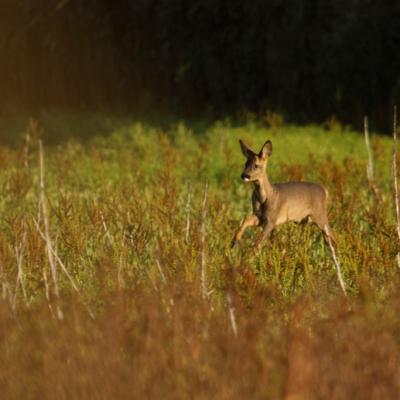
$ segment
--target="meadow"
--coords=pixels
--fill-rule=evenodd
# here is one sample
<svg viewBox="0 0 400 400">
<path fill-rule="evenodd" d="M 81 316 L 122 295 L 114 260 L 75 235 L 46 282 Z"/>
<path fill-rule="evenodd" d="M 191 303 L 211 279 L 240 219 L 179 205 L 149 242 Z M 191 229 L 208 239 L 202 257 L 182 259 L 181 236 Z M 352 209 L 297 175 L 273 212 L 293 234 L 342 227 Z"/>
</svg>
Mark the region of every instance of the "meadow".
<svg viewBox="0 0 400 400">
<path fill-rule="evenodd" d="M 126 398 L 173 399 L 389 399 L 400 398 L 400 368 L 399 271 L 395 256 L 399 252 L 392 193 L 392 143 L 390 137 L 371 134 L 377 195 L 367 180 L 367 153 L 362 132 L 356 132 L 333 121 L 324 125 L 293 126 L 270 114 L 265 120 L 250 116 L 239 123 L 226 120 L 194 128 L 184 122 L 171 123 L 167 129 L 125 118 L 76 119 L 58 116 L 25 123 L 14 141 L 0 146 L 0 285 L 0 391 L 2 399 L 122 399 Z M 331 194 L 329 217 L 337 238 L 337 250 L 347 290 L 347 298 L 341 291 L 328 247 L 316 226 L 290 223 L 278 227 L 259 255 L 253 256 L 253 246 L 258 229 L 249 230 L 238 247 L 230 250 L 229 243 L 242 218 L 251 211 L 251 186 L 239 180 L 245 162 L 238 143 L 240 137 L 257 149 L 269 138 L 274 147 L 268 170 L 271 181 L 307 180 L 323 184 Z M 83 128 L 100 134 L 78 138 Z"/>
</svg>

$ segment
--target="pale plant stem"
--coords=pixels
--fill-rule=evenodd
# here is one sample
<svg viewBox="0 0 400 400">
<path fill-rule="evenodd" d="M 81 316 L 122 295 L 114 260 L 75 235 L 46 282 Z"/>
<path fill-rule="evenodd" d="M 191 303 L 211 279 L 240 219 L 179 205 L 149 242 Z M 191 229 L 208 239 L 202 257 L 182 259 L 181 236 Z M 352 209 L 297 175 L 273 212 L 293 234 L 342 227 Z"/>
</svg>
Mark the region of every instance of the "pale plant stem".
<svg viewBox="0 0 400 400">
<path fill-rule="evenodd" d="M 2 261 L 0 259 L 0 273 L 2 281 L 2 297 L 4 301 L 8 298 L 10 302 L 11 306 L 12 304 L 12 295 L 10 285 L 7 279 L 4 269 Z"/>
<path fill-rule="evenodd" d="M 373 162 L 371 149 L 369 137 L 368 121 L 368 117 L 366 115 L 364 118 L 364 134 L 367 152 L 368 157 L 367 172 L 367 177 L 369 182 L 373 182 L 374 180 L 374 175 Z"/>
<path fill-rule="evenodd" d="M 50 289 L 48 280 L 47 275 L 46 269 L 47 268 L 43 267 L 42 271 L 43 275 L 43 278 L 45 286 L 45 293 L 46 299 L 48 303 L 49 309 L 52 316 L 54 319 L 54 313 L 51 302 L 50 295 Z"/>
<path fill-rule="evenodd" d="M 28 168 L 29 166 L 29 150 L 30 140 L 30 136 L 29 129 L 25 136 L 24 151 L 24 164 L 25 168 Z"/>
<path fill-rule="evenodd" d="M 339 283 L 343 292 L 344 296 L 347 296 L 346 289 L 344 281 L 341 270 L 341 267 L 336 255 L 336 252 L 332 243 L 331 238 L 327 235 L 327 240 L 335 266 L 337 273 Z"/>
<path fill-rule="evenodd" d="M 120 290 L 123 286 L 124 288 L 124 281 L 122 276 L 123 264 L 124 256 L 123 252 L 125 241 L 125 231 L 124 231 L 122 236 L 120 248 L 120 254 L 119 261 L 117 279 L 119 288 Z"/>
<path fill-rule="evenodd" d="M 17 275 L 14 293 L 13 304 L 13 308 L 16 309 L 17 296 L 18 292 L 18 286 L 21 286 L 22 291 L 24 299 L 28 306 L 27 296 L 24 279 L 23 267 L 24 251 L 26 239 L 26 231 L 24 230 L 22 241 L 17 245 L 15 247 L 15 251 L 17 266 Z"/>
<path fill-rule="evenodd" d="M 156 284 L 152 278 L 152 277 L 148 268 L 146 266 L 144 269 L 145 274 L 146 274 L 149 281 L 155 292 L 158 292 L 159 290 L 158 286 Z M 137 264 L 134 266 L 137 267 Z"/>
<path fill-rule="evenodd" d="M 167 280 L 164 273 L 163 272 L 161 265 L 158 259 L 154 260 L 156 261 L 156 265 L 162 280 L 163 284 L 166 284 L 167 282 Z"/>
<path fill-rule="evenodd" d="M 47 270 L 46 266 L 43 266 L 42 270 L 43 278 L 45 289 L 45 295 L 50 312 L 50 313 L 53 318 L 55 317 L 54 314 L 53 308 L 51 303 L 50 294 L 50 286 L 48 280 L 47 274 Z M 43 234 L 43 238 L 45 242 L 45 238 Z"/>
<path fill-rule="evenodd" d="M 396 223 L 396 230 L 398 238 L 400 244 L 400 216 L 399 195 L 398 190 L 397 167 L 397 108 L 398 107 L 394 106 L 393 119 L 393 156 L 392 165 L 393 185 L 395 209 Z M 400 253 L 397 253 L 396 258 L 399 269 L 400 267 Z"/>
<path fill-rule="evenodd" d="M 104 216 L 102 211 L 100 211 L 100 215 L 103 227 L 105 231 L 106 236 L 109 242 L 111 247 L 113 247 L 114 243 L 113 239 L 109 232 Z"/>
<path fill-rule="evenodd" d="M 232 301 L 230 293 L 228 292 L 226 296 L 227 300 L 229 315 L 231 325 L 234 336 L 237 337 L 238 333 L 236 320 L 235 313 L 235 309 L 232 303 Z"/>
<path fill-rule="evenodd" d="M 186 218 L 185 237 L 185 241 L 187 244 L 189 240 L 190 228 L 190 207 L 191 197 L 192 191 L 190 187 L 188 190 L 188 193 L 186 205 L 185 209 L 186 213 Z"/>
<path fill-rule="evenodd" d="M 81 299 L 82 302 L 85 306 L 90 316 L 94 319 L 95 317 L 89 306 L 84 302 L 82 294 L 80 292 L 78 287 L 75 282 L 73 278 L 68 271 L 65 265 L 58 255 L 52 247 L 50 247 L 50 251 L 55 258 L 56 262 L 57 261 L 61 268 L 62 272 L 64 272 L 71 284 L 71 285 Z M 45 242 L 46 242 L 46 237 L 42 230 L 41 230 L 39 225 L 37 221 L 33 218 L 33 221 L 40 235 Z"/>
<path fill-rule="evenodd" d="M 46 269 L 44 267 L 43 269 L 43 276 L 45 287 L 45 294 L 46 298 L 50 303 L 50 290 L 47 275 Z"/>
<path fill-rule="evenodd" d="M 202 295 L 205 299 L 207 295 L 206 280 L 206 222 L 207 202 L 208 186 L 208 182 L 206 182 L 204 191 L 204 195 L 203 199 L 201 217 L 201 285 Z"/>
<path fill-rule="evenodd" d="M 57 315 L 58 319 L 63 320 L 63 314 L 59 304 L 59 293 L 57 272 L 57 268 L 56 264 L 54 260 L 54 255 L 52 251 L 51 252 L 52 246 L 50 232 L 49 220 L 47 206 L 47 201 L 45 193 L 45 169 L 44 162 L 43 145 L 41 140 L 39 140 L 40 181 L 40 203 L 42 210 L 42 214 L 44 225 L 44 233 L 48 258 L 49 261 L 55 296 L 57 303 Z"/>
<path fill-rule="evenodd" d="M 364 135 L 367 152 L 368 157 L 367 172 L 367 178 L 370 185 L 377 200 L 381 201 L 381 198 L 379 190 L 375 182 L 374 173 L 374 168 L 372 152 L 370 143 L 369 136 L 368 117 L 364 116 Z"/>
</svg>

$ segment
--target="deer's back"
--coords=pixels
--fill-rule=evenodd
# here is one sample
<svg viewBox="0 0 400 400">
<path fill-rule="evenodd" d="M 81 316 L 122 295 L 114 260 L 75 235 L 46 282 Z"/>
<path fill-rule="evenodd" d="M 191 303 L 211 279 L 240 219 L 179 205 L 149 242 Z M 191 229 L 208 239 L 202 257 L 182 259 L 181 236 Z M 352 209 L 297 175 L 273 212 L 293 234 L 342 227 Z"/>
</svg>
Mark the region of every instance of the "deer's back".
<svg viewBox="0 0 400 400">
<path fill-rule="evenodd" d="M 272 202 L 271 207 L 271 212 L 275 214 L 276 223 L 279 224 L 288 221 L 300 221 L 309 216 L 326 215 L 327 191 L 323 187 L 317 184 L 305 182 L 288 182 L 286 183 L 278 183 L 273 185 L 276 195 L 275 201 Z"/>
</svg>

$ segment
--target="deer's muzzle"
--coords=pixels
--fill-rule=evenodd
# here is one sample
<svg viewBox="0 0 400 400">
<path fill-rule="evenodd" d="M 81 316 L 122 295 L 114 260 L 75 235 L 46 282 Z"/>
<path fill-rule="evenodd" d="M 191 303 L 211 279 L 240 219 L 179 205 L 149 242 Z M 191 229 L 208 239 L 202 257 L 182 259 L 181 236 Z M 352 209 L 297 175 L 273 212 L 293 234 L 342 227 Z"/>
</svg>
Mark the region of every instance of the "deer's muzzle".
<svg viewBox="0 0 400 400">
<path fill-rule="evenodd" d="M 241 178 L 243 181 L 247 181 L 251 178 L 250 177 L 248 174 L 244 173 L 242 173 Z"/>
</svg>

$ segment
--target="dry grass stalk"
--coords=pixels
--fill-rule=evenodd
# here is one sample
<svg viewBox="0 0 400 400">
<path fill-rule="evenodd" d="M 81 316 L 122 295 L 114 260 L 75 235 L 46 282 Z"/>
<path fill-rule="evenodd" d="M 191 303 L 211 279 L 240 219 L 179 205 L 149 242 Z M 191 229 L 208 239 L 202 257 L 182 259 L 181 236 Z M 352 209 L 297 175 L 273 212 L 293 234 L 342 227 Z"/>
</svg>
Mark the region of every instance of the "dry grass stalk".
<svg viewBox="0 0 400 400">
<path fill-rule="evenodd" d="M 367 152 L 368 157 L 367 172 L 367 177 L 370 182 L 374 180 L 374 176 L 373 163 L 372 155 L 369 138 L 368 122 L 368 118 L 366 115 L 364 118 L 364 134 Z"/>
<path fill-rule="evenodd" d="M 329 236 L 327 236 L 326 239 L 328 243 L 335 266 L 337 272 L 338 280 L 344 295 L 347 296 L 346 289 L 344 281 L 341 270 L 341 267 L 339 262 L 337 258 L 335 249 Z"/>
<path fill-rule="evenodd" d="M 107 238 L 111 247 L 113 247 L 114 243 L 113 239 L 110 233 L 105 220 L 104 215 L 102 211 L 100 211 L 100 215 L 103 227 Z"/>
<path fill-rule="evenodd" d="M 28 305 L 27 293 L 26 292 L 24 278 L 23 267 L 24 252 L 26 240 L 26 232 L 24 229 L 22 240 L 19 244 L 15 246 L 15 252 L 17 264 L 17 275 L 15 287 L 13 301 L 12 303 L 14 311 L 16 308 L 17 297 L 18 291 L 18 287 L 21 286 L 22 291 L 24 299 L 27 305 Z"/>
<path fill-rule="evenodd" d="M 156 259 L 156 265 L 162 280 L 163 284 L 166 284 L 167 282 L 167 280 L 163 271 L 160 263 L 158 259 Z"/>
<path fill-rule="evenodd" d="M 44 158 L 43 145 L 41 140 L 39 140 L 39 156 L 40 182 L 40 207 L 42 212 L 42 216 L 44 224 L 44 238 L 46 245 L 46 249 L 50 267 L 51 275 L 53 283 L 53 289 L 54 293 L 57 303 L 57 315 L 58 319 L 63 320 L 63 314 L 59 304 L 59 291 L 58 284 L 57 267 L 52 250 L 52 246 L 47 205 L 47 201 L 45 193 L 45 171 Z"/>
<path fill-rule="evenodd" d="M 364 118 L 364 135 L 368 158 L 367 171 L 367 178 L 370 186 L 374 194 L 376 199 L 381 202 L 381 197 L 380 192 L 376 184 L 374 177 L 374 169 L 372 153 L 369 137 L 368 118 L 366 115 Z"/>
<path fill-rule="evenodd" d="M 189 186 L 187 200 L 185 209 L 186 213 L 186 218 L 185 237 L 185 241 L 187 244 L 189 240 L 190 228 L 190 206 L 192 190 Z"/>
<path fill-rule="evenodd" d="M 42 271 L 43 279 L 45 287 L 45 295 L 50 312 L 53 318 L 54 318 L 54 313 L 51 302 L 50 295 L 50 288 L 48 280 L 46 268 L 43 268 Z"/>
<path fill-rule="evenodd" d="M 69 280 L 73 288 L 77 293 L 81 299 L 83 304 L 84 304 L 89 314 L 92 318 L 95 318 L 94 314 L 91 310 L 89 306 L 84 302 L 83 297 L 80 292 L 78 287 L 75 282 L 73 278 L 68 271 L 65 265 L 59 257 L 57 253 L 53 248 L 50 242 L 50 246 L 49 248 L 52 255 L 59 265 L 61 269 L 65 274 Z M 34 218 L 33 221 L 37 229 L 37 230 L 42 238 L 46 243 L 47 245 L 47 239 L 45 233 L 41 230 L 40 226 Z"/>
<path fill-rule="evenodd" d="M 228 292 L 226 296 L 227 300 L 229 315 L 231 325 L 234 336 L 237 337 L 238 333 L 237 325 L 236 320 L 235 313 L 235 309 L 232 303 L 232 299 L 230 293 Z"/>
<path fill-rule="evenodd" d="M 6 301 L 7 297 L 9 300 L 11 305 L 12 303 L 12 295 L 10 285 L 7 279 L 4 269 L 2 261 L 0 259 L 0 274 L 2 282 L 2 297 L 3 301 Z"/>
<path fill-rule="evenodd" d="M 205 250 L 206 244 L 206 220 L 207 204 L 208 186 L 208 182 L 205 183 L 203 202 L 202 204 L 201 221 L 201 286 L 203 299 L 207 297 L 206 278 L 206 248 Z"/>
<path fill-rule="evenodd" d="M 125 256 L 123 250 L 124 249 L 126 232 L 124 231 L 122 236 L 120 248 L 120 253 L 118 269 L 117 278 L 118 285 L 119 289 L 120 289 L 125 286 L 123 277 L 122 273 Z"/>
<path fill-rule="evenodd" d="M 399 195 L 398 191 L 397 168 L 397 108 L 395 104 L 393 114 L 393 154 L 392 165 L 393 185 L 394 197 L 396 220 L 396 230 L 399 242 L 400 244 L 400 216 Z M 400 253 L 397 253 L 396 258 L 399 269 L 400 267 Z"/>
<path fill-rule="evenodd" d="M 29 130 L 28 130 L 25 136 L 24 147 L 24 164 L 25 168 L 28 168 L 29 166 L 29 155 L 30 139 L 30 135 Z"/>
</svg>

